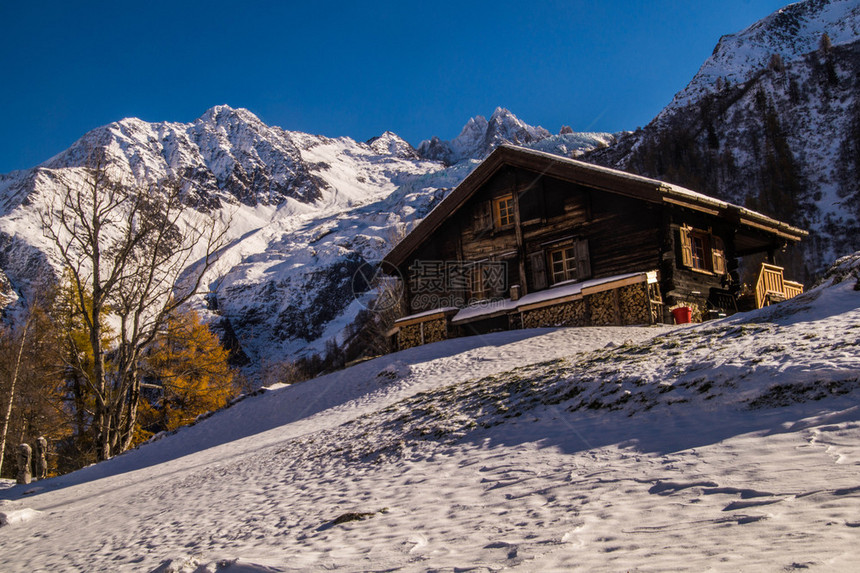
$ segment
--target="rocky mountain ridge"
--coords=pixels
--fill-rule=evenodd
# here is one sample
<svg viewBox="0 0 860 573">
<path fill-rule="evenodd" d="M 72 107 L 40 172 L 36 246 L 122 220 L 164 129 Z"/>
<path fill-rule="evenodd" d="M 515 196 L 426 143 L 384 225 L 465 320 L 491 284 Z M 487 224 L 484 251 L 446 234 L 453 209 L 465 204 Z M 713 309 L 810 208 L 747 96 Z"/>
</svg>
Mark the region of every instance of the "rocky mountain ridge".
<svg viewBox="0 0 860 573">
<path fill-rule="evenodd" d="M 833 46 L 855 42 L 860 34 L 860 4 L 855 0 L 807 0 L 791 4 L 756 22 L 739 32 L 722 36 L 711 55 L 703 64 L 689 84 L 674 97 L 672 102 L 659 114 L 658 118 L 672 114 L 676 109 L 685 107 L 710 94 L 718 92 L 727 84 L 735 84 L 749 81 L 761 70 L 769 66 L 776 55 L 784 62 L 800 60 L 807 54 L 819 48 L 822 36 L 825 32 Z"/>
<path fill-rule="evenodd" d="M 615 135 L 604 133 L 574 132 L 570 127 L 564 126 L 559 134 L 553 135 L 543 127 L 528 125 L 505 108 L 497 107 L 489 120 L 480 115 L 471 118 L 465 125 L 458 136 L 452 140 L 444 141 L 437 137 L 422 141 L 417 148 L 417 155 L 423 158 L 442 162 L 447 165 L 452 165 L 468 159 L 483 159 L 501 144 L 507 143 L 566 156 L 577 156 L 594 147 L 603 148 L 615 142 Z"/>
</svg>

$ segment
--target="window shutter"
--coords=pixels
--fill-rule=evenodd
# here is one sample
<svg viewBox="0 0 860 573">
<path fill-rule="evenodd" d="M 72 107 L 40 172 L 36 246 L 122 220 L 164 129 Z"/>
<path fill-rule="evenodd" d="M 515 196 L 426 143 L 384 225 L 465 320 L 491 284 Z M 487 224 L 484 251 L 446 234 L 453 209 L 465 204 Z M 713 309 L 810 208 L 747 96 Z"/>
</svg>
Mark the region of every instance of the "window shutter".
<svg viewBox="0 0 860 573">
<path fill-rule="evenodd" d="M 712 252 L 713 272 L 717 274 L 721 275 L 726 273 L 726 265 L 723 240 L 714 234 L 711 238 L 712 240 Z"/>
<path fill-rule="evenodd" d="M 688 267 L 692 267 L 693 263 L 692 242 L 689 233 L 691 227 L 683 226 L 679 230 L 681 250 L 682 265 Z"/>
<path fill-rule="evenodd" d="M 590 278 L 591 272 L 589 252 L 587 239 L 582 239 L 575 242 L 575 251 L 577 271 L 577 279 L 580 280 Z"/>
<path fill-rule="evenodd" d="M 470 262 L 464 262 L 464 268 L 468 282 L 469 299 L 479 300 L 483 298 L 484 284 L 482 271 L 480 263 Z"/>
<path fill-rule="evenodd" d="M 547 288 L 547 280 L 545 264 L 545 256 L 543 251 L 541 251 L 529 254 L 529 261 L 531 269 L 534 290 L 541 290 Z"/>
<path fill-rule="evenodd" d="M 485 231 L 493 228 L 493 223 L 492 206 L 490 201 L 481 201 L 476 207 L 475 215 L 476 223 L 476 231 Z"/>
</svg>

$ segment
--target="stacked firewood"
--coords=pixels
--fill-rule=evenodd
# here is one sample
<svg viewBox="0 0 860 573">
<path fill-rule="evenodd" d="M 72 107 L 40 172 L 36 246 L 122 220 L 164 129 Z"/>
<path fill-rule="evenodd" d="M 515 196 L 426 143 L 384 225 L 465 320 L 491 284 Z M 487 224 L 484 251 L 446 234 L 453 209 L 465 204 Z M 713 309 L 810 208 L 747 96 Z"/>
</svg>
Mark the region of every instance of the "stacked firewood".
<svg viewBox="0 0 860 573">
<path fill-rule="evenodd" d="M 428 321 L 423 323 L 424 327 L 424 343 L 438 342 L 447 338 L 447 322 L 445 318 L 441 318 Z"/>
<path fill-rule="evenodd" d="M 651 321 L 649 305 L 649 300 L 646 282 L 621 287 L 618 291 L 622 320 L 624 325 L 630 325 L 649 324 Z"/>
<path fill-rule="evenodd" d="M 617 295 L 613 290 L 608 290 L 592 294 L 588 296 L 589 304 L 591 312 L 591 326 L 601 326 L 620 325 L 620 320 Z"/>
<path fill-rule="evenodd" d="M 585 326 L 589 324 L 584 301 L 579 300 L 569 302 L 523 312 L 522 314 L 523 322 L 523 328 L 531 328 L 553 326 Z"/>
<path fill-rule="evenodd" d="M 422 344 L 421 335 L 420 324 L 413 324 L 411 325 L 401 327 L 398 336 L 398 349 L 401 350 L 418 346 Z"/>
</svg>

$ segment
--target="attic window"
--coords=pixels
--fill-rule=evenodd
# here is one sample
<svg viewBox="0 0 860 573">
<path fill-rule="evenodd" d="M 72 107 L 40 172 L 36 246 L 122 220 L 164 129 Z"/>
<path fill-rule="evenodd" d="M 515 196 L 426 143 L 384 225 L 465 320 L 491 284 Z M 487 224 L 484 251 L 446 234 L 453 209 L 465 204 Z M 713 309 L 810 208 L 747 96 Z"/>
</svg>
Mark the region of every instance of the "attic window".
<svg viewBox="0 0 860 573">
<path fill-rule="evenodd" d="M 513 224 L 514 220 L 513 203 L 513 197 L 511 193 L 494 200 L 493 204 L 496 227 L 500 228 L 506 226 Z"/>
</svg>

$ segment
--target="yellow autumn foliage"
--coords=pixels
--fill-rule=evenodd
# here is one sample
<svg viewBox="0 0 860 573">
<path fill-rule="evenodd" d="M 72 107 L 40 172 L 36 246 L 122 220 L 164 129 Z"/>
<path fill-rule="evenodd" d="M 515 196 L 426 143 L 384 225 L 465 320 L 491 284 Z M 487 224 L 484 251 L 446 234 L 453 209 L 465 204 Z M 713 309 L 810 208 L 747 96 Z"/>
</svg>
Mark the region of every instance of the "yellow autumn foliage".
<svg viewBox="0 0 860 573">
<path fill-rule="evenodd" d="M 223 348 L 218 339 L 192 310 L 173 314 L 168 320 L 166 330 L 159 335 L 147 352 L 144 363 L 144 387 L 138 413 L 134 443 L 140 443 L 156 432 L 173 430 L 194 421 L 197 416 L 224 406 L 237 392 L 234 383 L 234 372 L 228 363 L 228 351 Z"/>
</svg>

